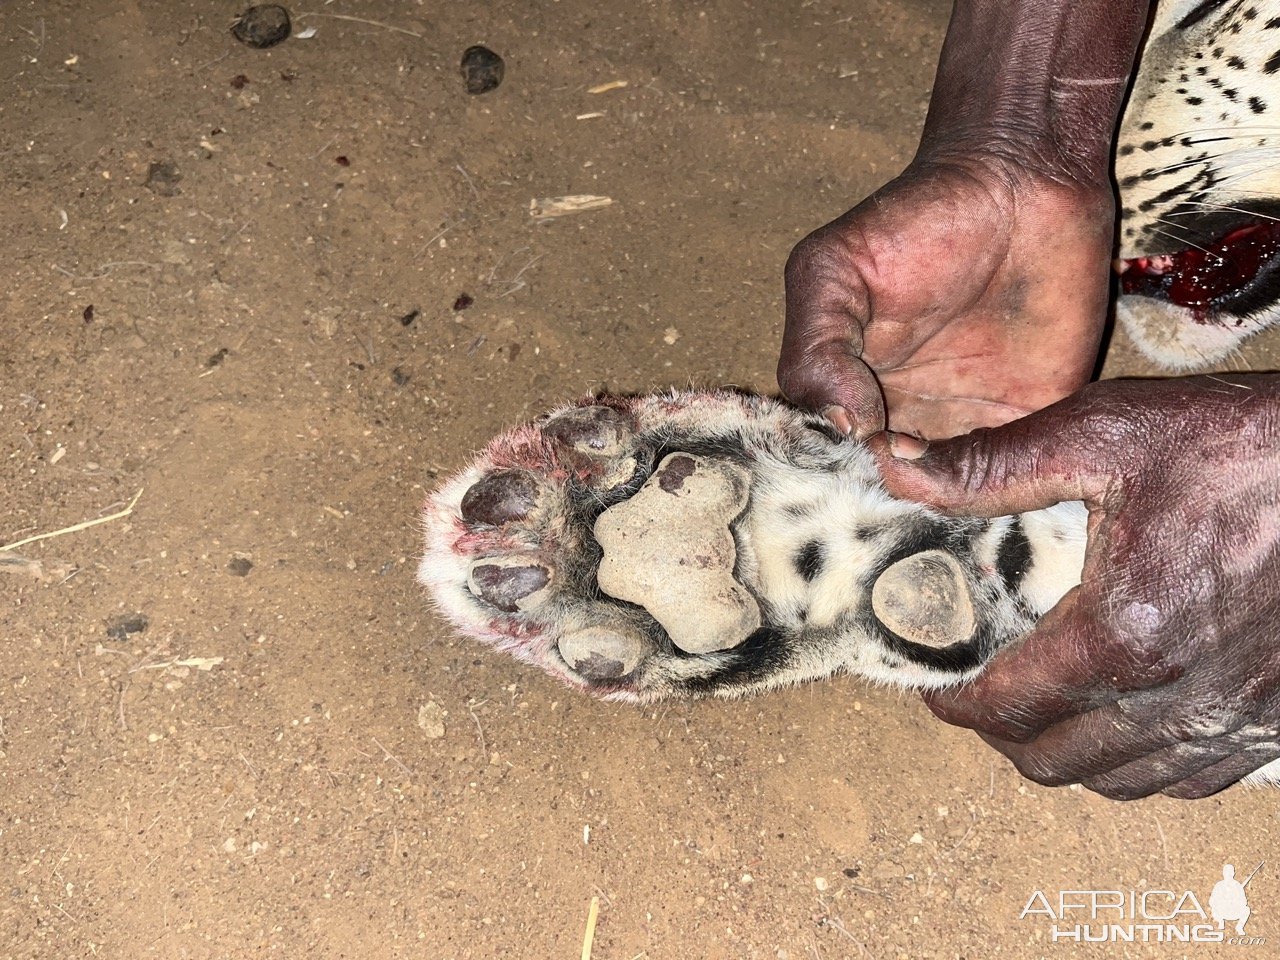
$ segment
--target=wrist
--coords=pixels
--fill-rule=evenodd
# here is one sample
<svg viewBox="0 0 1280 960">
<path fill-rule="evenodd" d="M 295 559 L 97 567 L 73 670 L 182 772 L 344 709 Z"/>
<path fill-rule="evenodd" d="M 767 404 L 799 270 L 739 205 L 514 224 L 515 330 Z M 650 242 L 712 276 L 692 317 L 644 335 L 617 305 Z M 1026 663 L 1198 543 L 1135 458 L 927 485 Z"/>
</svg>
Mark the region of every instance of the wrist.
<svg viewBox="0 0 1280 960">
<path fill-rule="evenodd" d="M 933 93 L 917 160 L 945 160 L 956 155 L 986 154 L 1032 171 L 1079 182 L 1108 184 L 1111 145 L 1151 0 L 956 0 L 936 75 Z"/>
</svg>

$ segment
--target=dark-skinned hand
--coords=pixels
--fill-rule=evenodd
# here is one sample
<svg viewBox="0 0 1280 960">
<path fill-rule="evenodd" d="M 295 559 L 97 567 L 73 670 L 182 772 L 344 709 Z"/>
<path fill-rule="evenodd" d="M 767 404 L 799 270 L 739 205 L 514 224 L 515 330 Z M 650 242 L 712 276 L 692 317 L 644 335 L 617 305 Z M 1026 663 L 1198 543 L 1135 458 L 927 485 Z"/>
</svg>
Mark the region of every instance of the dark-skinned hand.
<svg viewBox="0 0 1280 960">
<path fill-rule="evenodd" d="M 1042 508 L 1061 501 L 1084 500 L 1091 514 L 1082 583 L 1062 600 L 1026 638 L 999 653 L 972 683 L 926 695 L 930 708 L 945 721 L 975 729 L 1031 779 L 1050 786 L 1078 782 L 1107 797 L 1127 800 L 1159 792 L 1182 798 L 1202 797 L 1221 790 L 1280 755 L 1280 375 L 1198 377 L 1166 381 L 1116 381 L 1093 384 L 1065 401 L 1009 425 L 929 445 L 919 460 L 896 459 L 887 436 L 873 440 L 890 492 L 957 514 L 995 516 Z M 897 443 L 898 453 L 919 454 L 919 443 Z"/>
<path fill-rule="evenodd" d="M 1114 206 L 1109 187 L 1076 182 L 1060 171 L 1052 176 L 1005 156 L 971 154 L 914 163 L 898 178 L 840 218 L 814 232 L 795 248 L 786 267 L 786 326 L 777 374 L 782 391 L 795 404 L 823 412 L 844 431 L 863 438 L 885 428 L 930 438 L 949 437 L 977 427 L 999 425 L 1060 400 L 1087 382 L 1094 366 L 1106 313 Z"/>
</svg>

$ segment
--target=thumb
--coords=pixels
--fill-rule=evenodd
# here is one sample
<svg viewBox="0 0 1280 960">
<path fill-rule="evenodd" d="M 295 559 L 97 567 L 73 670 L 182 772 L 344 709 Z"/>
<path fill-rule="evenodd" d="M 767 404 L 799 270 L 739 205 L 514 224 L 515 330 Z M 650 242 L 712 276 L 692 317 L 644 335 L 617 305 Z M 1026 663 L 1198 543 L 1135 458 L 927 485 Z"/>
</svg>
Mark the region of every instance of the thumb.
<svg viewBox="0 0 1280 960">
<path fill-rule="evenodd" d="M 945 512 L 994 517 L 1040 509 L 1065 501 L 1082 500 L 1092 504 L 1100 501 L 1120 470 L 1113 437 L 1111 443 L 1078 394 L 1048 408 L 1000 427 L 980 430 L 947 440 L 931 442 L 920 452 L 920 445 L 900 442 L 889 434 L 879 434 L 867 443 L 877 459 L 885 487 L 895 497 L 925 503 Z"/>
<path fill-rule="evenodd" d="M 828 228 L 821 229 L 800 242 L 789 257 L 785 275 L 786 312 L 784 333 L 777 375 L 781 391 L 794 405 L 824 413 L 845 433 L 851 432 L 861 440 L 885 428 L 886 417 L 882 393 L 873 371 L 862 358 L 863 330 L 870 317 L 869 291 L 841 234 Z"/>
<path fill-rule="evenodd" d="M 777 378 L 784 396 L 796 406 L 825 414 L 846 436 L 851 433 L 860 440 L 885 429 L 886 417 L 881 388 L 872 370 L 858 354 L 856 348 L 846 340 L 831 340 L 807 345 L 802 351 L 784 350 L 778 368 Z"/>
</svg>

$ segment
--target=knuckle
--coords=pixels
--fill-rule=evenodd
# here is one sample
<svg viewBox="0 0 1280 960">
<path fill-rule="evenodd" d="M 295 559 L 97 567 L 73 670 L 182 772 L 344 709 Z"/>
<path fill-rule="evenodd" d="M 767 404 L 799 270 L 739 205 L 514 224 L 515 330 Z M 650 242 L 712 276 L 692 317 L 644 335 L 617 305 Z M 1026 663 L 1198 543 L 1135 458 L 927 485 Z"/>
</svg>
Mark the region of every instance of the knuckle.
<svg viewBox="0 0 1280 960">
<path fill-rule="evenodd" d="M 784 277 L 788 288 L 797 285 L 802 285 L 813 278 L 830 259 L 830 242 L 825 228 L 821 228 L 803 238 L 794 246 L 789 255 L 784 270 Z"/>
<path fill-rule="evenodd" d="M 939 456 L 946 454 L 945 464 L 953 489 L 970 495 L 1003 490 L 1016 478 L 1035 475 L 1035 447 L 1024 443 L 1016 428 L 1006 427 L 998 430 L 980 429 L 948 442 L 949 446 L 932 445 L 929 453 Z"/>
<path fill-rule="evenodd" d="M 968 436 L 964 441 L 959 456 L 953 459 L 953 476 L 965 491 L 971 493 L 986 489 L 1001 477 L 1004 472 L 1002 468 L 1004 460 L 999 451 L 1000 445 L 998 441 L 993 441 L 987 431 L 979 431 Z"/>
<path fill-rule="evenodd" d="M 1246 728 L 1253 716 L 1244 704 L 1234 699 L 1214 700 L 1198 697 L 1182 704 L 1178 714 L 1166 723 L 1172 734 L 1180 743 L 1189 744 L 1235 734 Z"/>
<path fill-rule="evenodd" d="M 1114 689 L 1123 692 L 1159 687 L 1176 681 L 1186 673 L 1192 662 L 1191 647 L 1181 639 L 1185 627 L 1175 612 L 1147 599 L 1152 592 L 1147 585 L 1128 583 L 1123 575 L 1108 589 L 1108 601 L 1097 613 L 1098 632 L 1095 638 L 1095 651 L 1100 675 L 1105 676 Z"/>
</svg>

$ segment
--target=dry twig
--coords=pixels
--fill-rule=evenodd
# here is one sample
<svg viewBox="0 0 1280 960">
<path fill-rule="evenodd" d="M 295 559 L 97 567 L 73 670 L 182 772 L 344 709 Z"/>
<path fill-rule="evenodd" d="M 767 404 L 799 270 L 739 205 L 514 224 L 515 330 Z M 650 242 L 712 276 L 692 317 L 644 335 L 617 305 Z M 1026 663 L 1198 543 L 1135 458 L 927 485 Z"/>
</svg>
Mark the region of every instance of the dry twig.
<svg viewBox="0 0 1280 960">
<path fill-rule="evenodd" d="M 581 955 L 581 960 L 591 960 L 591 956 L 599 908 L 599 897 L 593 896 L 591 900 L 585 931 Z"/>
<path fill-rule="evenodd" d="M 422 35 L 407 29 L 378 21 L 349 15 L 314 12 L 304 12 L 296 17 L 300 20 L 307 17 L 321 17 L 363 24 L 405 34 L 422 40 Z"/>
<path fill-rule="evenodd" d="M 49 532 L 28 537 L 0 547 L 0 554 L 2 554 L 28 544 L 75 532 L 126 517 L 131 514 L 143 491 L 140 489 L 124 509 L 108 515 Z"/>
</svg>

